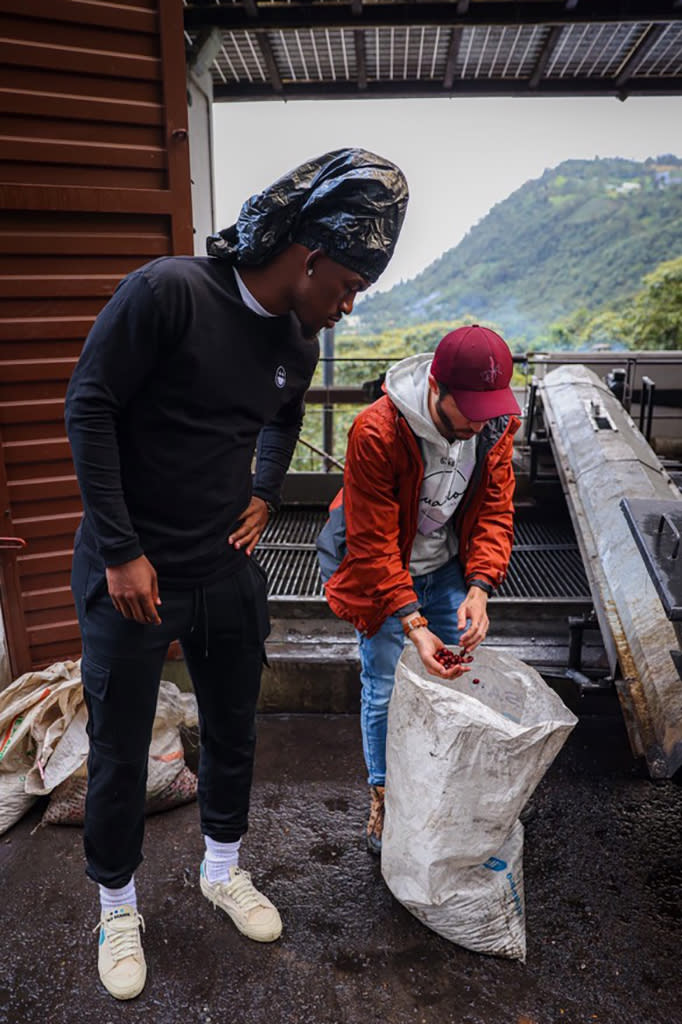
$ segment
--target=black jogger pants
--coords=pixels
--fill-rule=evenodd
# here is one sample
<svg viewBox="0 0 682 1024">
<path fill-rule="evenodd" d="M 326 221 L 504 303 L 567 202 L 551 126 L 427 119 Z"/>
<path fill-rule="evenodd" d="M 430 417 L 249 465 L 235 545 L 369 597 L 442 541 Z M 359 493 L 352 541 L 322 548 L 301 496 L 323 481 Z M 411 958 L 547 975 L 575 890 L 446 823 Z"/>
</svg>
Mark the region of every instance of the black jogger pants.
<svg viewBox="0 0 682 1024">
<path fill-rule="evenodd" d="M 236 842 L 247 830 L 255 741 L 255 713 L 259 691 L 265 639 L 269 630 L 264 572 L 250 559 L 237 573 L 203 587 L 186 590 L 161 590 L 160 626 L 127 621 L 112 605 L 103 571 L 95 567 L 77 542 L 73 562 L 72 585 L 82 636 L 82 680 L 89 713 L 88 730 L 90 741 L 84 839 L 88 876 L 107 887 L 125 886 L 142 860 L 147 762 L 161 673 L 169 643 L 179 638 L 197 697 L 200 729 L 199 802 L 202 833 L 221 842 Z"/>
</svg>

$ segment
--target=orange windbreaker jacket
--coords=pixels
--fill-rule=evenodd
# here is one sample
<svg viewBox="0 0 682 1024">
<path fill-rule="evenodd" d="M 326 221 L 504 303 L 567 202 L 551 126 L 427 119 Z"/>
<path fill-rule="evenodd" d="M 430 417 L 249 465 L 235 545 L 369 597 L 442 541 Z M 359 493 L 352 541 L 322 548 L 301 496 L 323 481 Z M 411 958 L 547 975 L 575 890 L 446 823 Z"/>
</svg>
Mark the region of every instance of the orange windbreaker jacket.
<svg viewBox="0 0 682 1024">
<path fill-rule="evenodd" d="M 371 637 L 389 615 L 417 600 L 408 568 L 413 541 L 417 531 L 418 502 L 423 476 L 423 461 L 417 439 L 408 424 L 386 394 L 358 415 L 350 431 L 343 487 L 330 506 L 330 517 L 318 540 L 318 552 L 327 601 L 336 615 L 351 622 L 359 631 Z M 459 539 L 459 555 L 467 584 L 479 579 L 494 588 L 504 579 L 512 547 L 514 475 L 512 465 L 513 436 L 521 423 L 517 417 L 505 416 L 489 421 L 478 436 L 476 468 L 452 522 Z"/>
</svg>

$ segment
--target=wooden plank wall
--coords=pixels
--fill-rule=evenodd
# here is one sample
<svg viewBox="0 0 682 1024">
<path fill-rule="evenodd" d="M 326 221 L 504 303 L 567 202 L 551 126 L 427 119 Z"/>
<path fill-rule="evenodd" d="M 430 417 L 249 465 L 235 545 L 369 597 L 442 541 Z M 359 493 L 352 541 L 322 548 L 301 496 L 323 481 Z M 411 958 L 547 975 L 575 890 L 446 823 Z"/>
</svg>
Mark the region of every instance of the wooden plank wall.
<svg viewBox="0 0 682 1024">
<path fill-rule="evenodd" d="M 0 536 L 18 535 L 28 542 L 12 571 L 4 573 L 3 610 L 13 674 L 80 655 L 80 639 L 69 587 L 72 541 L 82 508 L 63 423 L 63 403 L 67 383 L 90 325 L 122 276 L 151 259 L 168 254 L 192 252 L 192 237 L 182 0 L 3 0 L 0 16 L 0 430 Z"/>
</svg>

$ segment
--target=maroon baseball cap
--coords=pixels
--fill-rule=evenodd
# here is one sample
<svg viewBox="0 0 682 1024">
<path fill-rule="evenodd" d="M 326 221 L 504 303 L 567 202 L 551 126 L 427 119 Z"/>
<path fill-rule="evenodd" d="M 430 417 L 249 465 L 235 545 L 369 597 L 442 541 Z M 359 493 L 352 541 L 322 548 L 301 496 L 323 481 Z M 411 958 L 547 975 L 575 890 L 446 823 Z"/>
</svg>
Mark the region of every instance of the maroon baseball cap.
<svg viewBox="0 0 682 1024">
<path fill-rule="evenodd" d="M 444 336 L 436 348 L 430 371 L 437 382 L 445 387 L 464 416 L 475 422 L 485 421 L 506 414 L 520 414 L 520 409 L 509 385 L 513 370 L 513 359 L 509 348 L 501 336 L 491 329 L 476 324 L 458 328 Z"/>
</svg>

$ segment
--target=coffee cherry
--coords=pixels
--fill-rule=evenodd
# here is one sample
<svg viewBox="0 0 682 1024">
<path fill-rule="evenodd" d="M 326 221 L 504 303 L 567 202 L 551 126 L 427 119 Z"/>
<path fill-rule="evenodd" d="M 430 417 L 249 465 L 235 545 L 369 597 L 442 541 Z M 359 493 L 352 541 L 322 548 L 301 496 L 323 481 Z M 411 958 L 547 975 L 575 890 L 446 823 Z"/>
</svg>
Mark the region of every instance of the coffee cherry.
<svg viewBox="0 0 682 1024">
<path fill-rule="evenodd" d="M 434 658 L 447 670 L 452 668 L 459 664 L 461 660 L 460 657 L 444 647 L 435 652 Z"/>
</svg>

